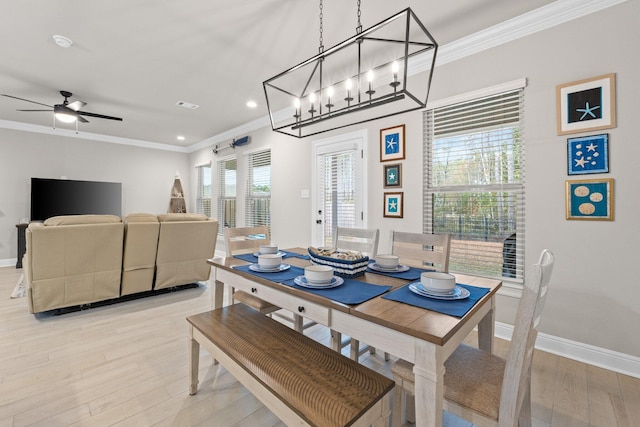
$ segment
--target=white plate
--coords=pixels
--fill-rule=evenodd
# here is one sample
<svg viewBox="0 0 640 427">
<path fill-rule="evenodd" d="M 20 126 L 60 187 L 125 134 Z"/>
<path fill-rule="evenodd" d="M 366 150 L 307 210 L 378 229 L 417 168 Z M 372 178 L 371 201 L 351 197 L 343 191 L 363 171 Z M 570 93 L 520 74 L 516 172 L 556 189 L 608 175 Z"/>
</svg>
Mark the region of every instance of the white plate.
<svg viewBox="0 0 640 427">
<path fill-rule="evenodd" d="M 409 285 L 409 289 L 416 294 L 426 297 L 435 299 L 448 300 L 455 300 L 464 299 L 470 296 L 470 292 L 466 289 L 456 285 L 453 290 L 450 294 L 440 294 L 432 293 L 423 288 L 418 284 L 413 283 Z"/>
<path fill-rule="evenodd" d="M 330 283 L 326 284 L 315 284 L 308 282 L 304 276 L 299 276 L 294 279 L 294 283 L 300 286 L 312 289 L 327 289 L 337 287 L 343 284 L 344 280 L 340 277 L 336 276 L 333 277 Z"/>
<path fill-rule="evenodd" d="M 277 254 L 272 254 L 275 255 L 279 255 L 284 257 L 286 254 L 285 252 L 279 251 L 278 250 Z M 258 252 L 254 252 L 253 254 L 255 257 L 259 257 L 259 255 L 262 255 Z M 269 255 L 267 254 L 261 254 L 264 255 Z"/>
<path fill-rule="evenodd" d="M 390 273 L 404 272 L 409 270 L 411 268 L 410 267 L 406 265 L 400 264 L 396 267 L 391 269 L 387 268 L 384 268 L 380 266 L 376 263 L 375 262 L 368 265 L 369 268 L 375 271 Z"/>
<path fill-rule="evenodd" d="M 255 264 L 251 264 L 249 267 L 250 270 L 258 272 L 267 273 L 279 272 L 284 271 L 290 268 L 290 265 L 284 263 L 280 264 L 277 268 L 270 269 L 266 269 L 262 268 L 257 263 Z"/>
</svg>

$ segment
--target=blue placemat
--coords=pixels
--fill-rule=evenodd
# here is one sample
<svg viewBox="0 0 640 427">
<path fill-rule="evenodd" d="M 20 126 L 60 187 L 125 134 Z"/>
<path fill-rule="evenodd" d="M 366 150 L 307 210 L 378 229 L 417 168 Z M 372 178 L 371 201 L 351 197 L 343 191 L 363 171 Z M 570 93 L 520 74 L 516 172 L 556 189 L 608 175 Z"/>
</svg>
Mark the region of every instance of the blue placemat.
<svg viewBox="0 0 640 427">
<path fill-rule="evenodd" d="M 470 291 L 470 295 L 468 298 L 459 300 L 439 300 L 421 296 L 416 294 L 409 290 L 408 284 L 386 295 L 381 298 L 400 302 L 438 312 L 456 317 L 462 317 L 484 296 L 490 291 L 490 289 L 461 284 L 456 284 Z"/>
<path fill-rule="evenodd" d="M 304 275 L 304 269 L 300 267 L 292 266 L 288 269 L 283 271 L 274 272 L 270 272 L 264 273 L 251 270 L 247 264 L 243 266 L 236 266 L 232 267 L 232 268 L 275 282 L 281 283 L 287 280 L 292 279 L 300 275 Z"/>
<path fill-rule="evenodd" d="M 398 278 L 406 280 L 416 280 L 420 278 L 422 272 L 435 271 L 432 269 L 422 269 L 413 267 L 409 267 L 409 270 L 402 272 L 385 272 L 374 270 L 369 267 L 368 266 L 366 272 L 370 273 L 383 275 L 391 277 Z"/>
<path fill-rule="evenodd" d="M 293 279 L 285 281 L 282 283 L 290 286 L 333 300 L 341 303 L 350 305 L 359 304 L 385 293 L 392 287 L 386 286 L 375 285 L 352 279 L 344 278 L 344 283 L 340 286 L 328 289 L 312 289 L 296 285 Z"/>
<path fill-rule="evenodd" d="M 248 262 L 255 263 L 257 262 L 258 258 L 257 256 L 253 255 L 253 253 L 249 253 L 245 254 L 241 254 L 235 255 L 232 257 L 243 260 Z M 280 251 L 284 253 L 283 258 L 283 259 L 288 257 L 299 258 L 308 260 L 310 256 L 292 252 Z"/>
</svg>

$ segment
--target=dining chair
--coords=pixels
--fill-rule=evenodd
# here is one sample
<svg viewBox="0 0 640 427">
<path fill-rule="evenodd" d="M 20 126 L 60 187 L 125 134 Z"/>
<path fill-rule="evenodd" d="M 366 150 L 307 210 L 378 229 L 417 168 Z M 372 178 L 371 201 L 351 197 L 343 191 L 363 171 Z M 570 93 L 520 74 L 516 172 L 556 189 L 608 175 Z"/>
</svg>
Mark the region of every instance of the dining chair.
<svg viewBox="0 0 640 427">
<path fill-rule="evenodd" d="M 224 233 L 226 253 L 227 258 L 242 253 L 253 253 L 258 252 L 261 245 L 266 245 L 270 244 L 270 235 L 268 226 L 253 226 L 247 227 L 225 228 Z M 239 301 L 262 313 L 270 316 L 275 315 L 293 324 L 294 329 L 300 332 L 304 330 L 303 319 L 300 315 L 295 314 L 288 316 L 281 313 L 277 313 L 281 308 L 244 291 L 235 291 L 231 285 L 230 292 L 232 296 L 232 303 Z"/>
<path fill-rule="evenodd" d="M 531 412 L 531 369 L 534 346 L 554 264 L 554 255 L 546 249 L 542 252 L 538 263 L 531 266 L 526 278 L 515 321 L 511 343 L 506 359 L 462 343 L 445 362 L 444 387 L 444 409 L 471 422 L 479 427 L 488 426 L 511 427 L 532 425 Z M 407 401 L 407 395 L 414 395 L 414 384 L 413 365 L 403 360 L 399 360 L 391 367 L 396 385 L 394 389 L 392 423 L 394 427 L 402 425 L 402 407 L 407 406 L 408 417 L 411 421 L 415 417 L 411 412 L 418 402 Z"/>
<path fill-rule="evenodd" d="M 368 229 L 341 227 L 335 227 L 333 237 L 333 246 L 335 249 L 356 251 L 368 256 L 370 259 L 374 259 L 377 254 L 379 238 L 379 229 Z M 334 338 L 340 342 L 340 349 L 350 346 L 350 358 L 354 360 L 358 360 L 360 356 L 366 352 L 375 353 L 375 349 L 367 345 L 361 347 L 359 341 L 351 338 L 343 340 L 341 334 L 332 330 L 331 333 Z M 389 355 L 385 352 L 385 360 L 389 361 Z"/>
<path fill-rule="evenodd" d="M 451 235 L 446 233 L 433 234 L 425 233 L 416 233 L 392 231 L 392 253 L 400 258 L 400 263 L 418 268 L 433 268 L 438 271 L 443 272 L 448 272 L 450 253 Z"/>
</svg>

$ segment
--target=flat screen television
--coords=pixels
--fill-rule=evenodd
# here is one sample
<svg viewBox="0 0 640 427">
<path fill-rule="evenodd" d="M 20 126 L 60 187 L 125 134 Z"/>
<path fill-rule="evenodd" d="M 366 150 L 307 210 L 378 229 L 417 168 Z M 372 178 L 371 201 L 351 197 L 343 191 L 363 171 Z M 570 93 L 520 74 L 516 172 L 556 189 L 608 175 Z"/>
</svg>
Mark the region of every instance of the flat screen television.
<svg viewBox="0 0 640 427">
<path fill-rule="evenodd" d="M 84 181 L 60 179 L 31 178 L 31 221 L 43 221 L 51 217 L 61 215 L 88 214 L 109 214 L 121 216 L 122 204 L 122 187 L 121 183 L 110 182 Z"/>
</svg>

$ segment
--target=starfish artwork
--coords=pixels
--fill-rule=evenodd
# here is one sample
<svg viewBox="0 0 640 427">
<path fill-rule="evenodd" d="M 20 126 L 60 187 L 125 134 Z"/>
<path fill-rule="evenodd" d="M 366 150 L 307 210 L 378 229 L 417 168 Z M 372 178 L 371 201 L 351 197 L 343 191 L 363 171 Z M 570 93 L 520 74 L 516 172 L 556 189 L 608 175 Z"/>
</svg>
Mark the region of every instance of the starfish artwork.
<svg viewBox="0 0 640 427">
<path fill-rule="evenodd" d="M 397 210 L 397 200 L 395 199 L 390 199 L 389 202 L 388 210 L 391 212 L 396 212 Z"/>
<path fill-rule="evenodd" d="M 581 117 L 580 116 L 580 121 L 584 120 L 586 116 L 590 116 L 590 118 L 597 118 L 593 111 L 599 109 L 600 107 L 601 106 L 596 106 L 590 107 L 589 102 L 586 102 L 585 108 L 581 108 L 575 109 L 579 112 L 583 113 Z"/>
<path fill-rule="evenodd" d="M 568 115 L 568 122 L 570 123 L 583 122 L 591 120 L 602 119 L 602 88 L 599 87 L 589 89 L 570 93 L 567 95 Z"/>
<path fill-rule="evenodd" d="M 570 175 L 577 174 L 599 173 L 608 172 L 608 134 L 600 135 L 571 138 L 568 141 L 568 163 Z"/>
<path fill-rule="evenodd" d="M 391 134 L 386 136 L 386 150 L 385 150 L 387 154 L 396 153 L 398 152 L 398 148 L 399 138 L 398 134 Z"/>
</svg>

